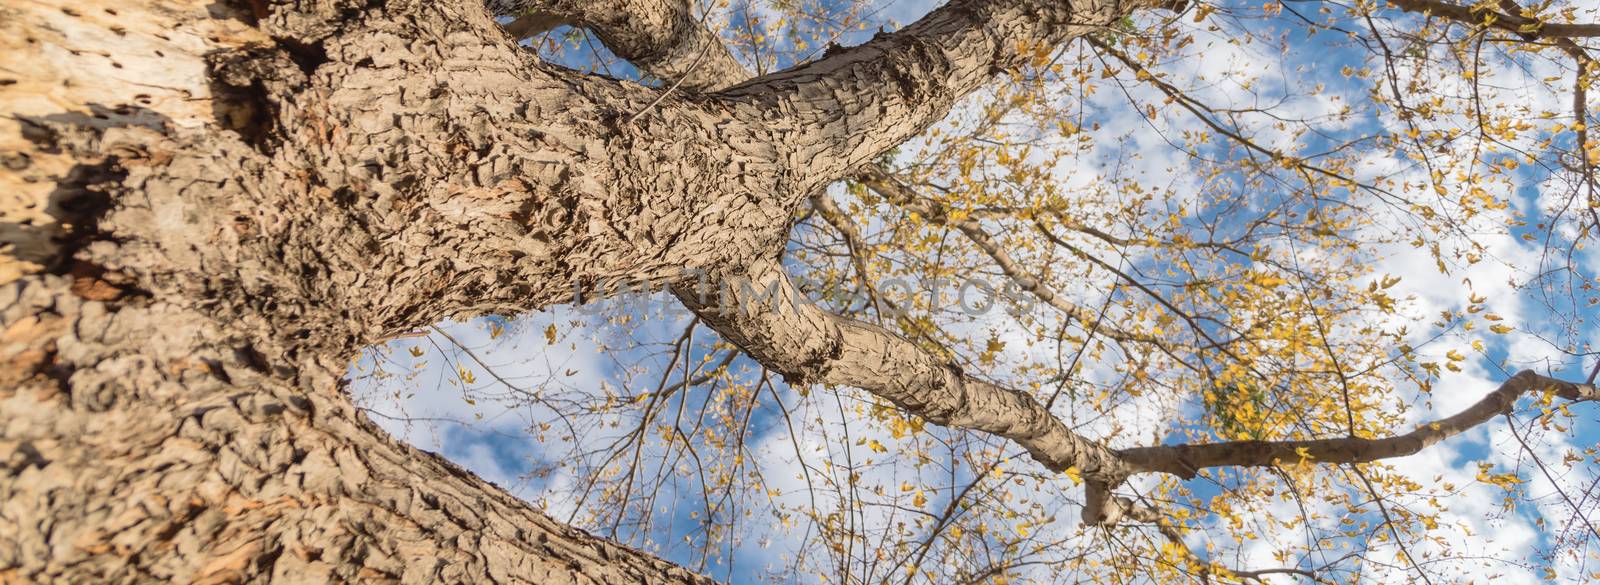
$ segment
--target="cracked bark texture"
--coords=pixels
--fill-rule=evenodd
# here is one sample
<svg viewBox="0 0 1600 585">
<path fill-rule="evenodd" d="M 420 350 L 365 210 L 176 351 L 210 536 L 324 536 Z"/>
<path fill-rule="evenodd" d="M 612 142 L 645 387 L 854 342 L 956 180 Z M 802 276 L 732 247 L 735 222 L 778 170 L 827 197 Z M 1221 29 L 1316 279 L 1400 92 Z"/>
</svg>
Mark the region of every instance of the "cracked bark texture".
<svg viewBox="0 0 1600 585">
<path fill-rule="evenodd" d="M 787 280 L 776 259 L 795 211 L 817 190 L 921 131 L 991 76 L 1021 63 L 1033 46 L 1058 44 L 1155 2 L 955 1 L 904 30 L 791 70 L 747 81 L 719 55 L 684 68 L 684 56 L 723 51 L 681 3 L 626 2 L 614 7 L 579 6 L 560 18 L 594 27 L 648 70 L 693 90 L 669 92 L 546 66 L 504 34 L 481 4 L 465 0 L 372 2 L 309 0 L 292 4 L 166 0 L 134 4 L 22 0 L 0 9 L 0 210 L 0 556 L 0 580 L 26 582 L 230 582 L 355 580 L 407 582 L 664 583 L 702 580 L 679 567 L 566 527 L 446 461 L 389 439 L 351 406 L 338 381 L 354 351 L 387 336 L 447 318 L 527 311 L 647 280 L 684 289 L 697 271 L 779 285 Z M 980 381 L 883 330 L 803 307 L 741 316 L 687 300 L 754 357 L 799 380 L 866 387 L 925 418 L 1014 438 L 1054 469 L 1074 466 L 1112 488 L 1133 454 L 1114 452 L 1069 432 L 1027 395 Z M 1174 472 L 1147 456 L 1139 470 Z"/>
<path fill-rule="evenodd" d="M 735 93 L 675 95 L 544 65 L 504 35 L 481 5 L 467 2 L 318 2 L 234 5 L 178 0 L 133 5 L 30 0 L 5 7 L 0 92 L 5 263 L 0 268 L 0 441 L 8 454 L 0 486 L 0 577 L 23 582 L 258 582 L 271 579 L 424 582 L 696 582 L 700 578 L 668 563 L 565 527 L 465 471 L 386 437 L 347 402 L 338 379 L 354 350 L 391 334 L 452 317 L 523 311 L 570 300 L 575 289 L 599 297 L 628 281 L 681 282 L 696 270 L 742 266 L 782 248 L 790 217 L 812 189 L 929 124 L 1011 57 L 1000 31 L 1033 34 L 1041 9 L 1063 23 L 1068 13 L 1054 4 L 963 2 L 940 10 L 915 34 L 890 35 L 785 76 L 753 81 Z M 959 34 L 949 42 L 916 38 L 916 34 Z"/>
<path fill-rule="evenodd" d="M 492 13 L 502 15 L 518 15 L 521 23 L 510 26 L 513 36 L 524 37 L 564 24 L 586 28 L 593 31 L 607 49 L 653 76 L 684 91 L 701 92 L 722 89 L 747 79 L 749 74 L 716 33 L 707 27 L 704 18 L 694 13 L 688 0 L 624 0 L 616 2 L 599 3 L 568 0 L 489 0 L 486 4 Z"/>
<path fill-rule="evenodd" d="M 721 129 L 740 127 L 718 111 L 674 107 L 639 118 L 638 130 L 606 126 L 655 98 L 647 89 L 532 66 L 476 4 L 370 5 L 330 3 L 257 11 L 180 0 L 138 5 L 25 1 L 5 8 L 1 92 L 6 260 L 0 280 L 0 503 L 0 579 L 9 582 L 229 582 L 358 580 L 407 582 L 660 583 L 704 580 L 678 567 L 563 525 L 448 462 L 389 439 L 350 405 L 338 380 L 352 351 L 387 334 L 452 315 L 521 310 L 568 299 L 578 284 L 604 291 L 606 279 L 670 277 L 702 261 L 723 262 L 774 244 L 790 211 L 753 191 L 710 187 L 745 173 L 773 181 L 776 165 L 721 151 Z M 726 175 L 661 171 L 714 162 Z M 675 139 L 643 139 L 658 130 Z"/>
<path fill-rule="evenodd" d="M 176 1 L 149 4 L 24 2 L 5 7 L 0 105 L 3 109 L 5 273 L 0 275 L 0 448 L 0 579 L 9 582 L 243 582 L 282 581 L 655 583 L 703 581 L 684 569 L 567 527 L 439 457 L 397 443 L 364 418 L 345 398 L 338 380 L 352 351 L 388 332 L 447 315 L 536 306 L 568 297 L 573 283 L 676 272 L 720 245 L 702 238 L 679 246 L 707 220 L 763 224 L 789 212 L 732 191 L 693 203 L 725 213 L 697 215 L 671 204 L 678 216 L 630 226 L 611 221 L 619 215 L 651 214 L 697 190 L 626 171 L 628 164 L 660 168 L 686 145 L 717 132 L 702 120 L 680 139 L 614 152 L 630 135 L 591 128 L 650 99 L 640 89 L 538 74 L 477 6 L 316 4 L 299 11 L 236 12 L 216 4 Z M 722 245 L 765 248 L 747 229 Z M 640 122 L 672 127 L 674 115 L 656 115 Z"/>
</svg>

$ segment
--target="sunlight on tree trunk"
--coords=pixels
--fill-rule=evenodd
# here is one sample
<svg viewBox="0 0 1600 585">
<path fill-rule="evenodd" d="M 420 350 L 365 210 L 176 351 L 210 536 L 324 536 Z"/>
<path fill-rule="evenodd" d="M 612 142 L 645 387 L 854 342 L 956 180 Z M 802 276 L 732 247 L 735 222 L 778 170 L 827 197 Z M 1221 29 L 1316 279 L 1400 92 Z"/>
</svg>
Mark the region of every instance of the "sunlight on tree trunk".
<svg viewBox="0 0 1600 585">
<path fill-rule="evenodd" d="M 742 499 L 792 497 L 751 467 L 758 406 L 809 498 L 799 509 L 772 507 L 777 524 L 807 523 L 794 568 L 836 582 L 1009 582 L 1032 564 L 1098 581 L 1356 580 L 1374 562 L 1429 582 L 1423 542 L 1437 534 L 1437 516 L 1401 499 L 1423 491 L 1391 464 L 1500 422 L 1551 492 L 1516 491 L 1532 476 L 1477 462 L 1475 479 L 1531 506 L 1560 502 L 1580 553 L 1597 544 L 1594 487 L 1573 497 L 1563 475 L 1596 455 L 1552 448 L 1580 422 L 1569 408 L 1598 398 L 1593 381 L 1562 378 L 1592 360 L 1593 261 L 1582 248 L 1600 226 L 1599 147 L 1588 128 L 1599 30 L 1578 7 L 1406 0 L 1382 7 L 1232 6 L 1169 0 L 954 0 L 899 28 L 833 43 L 865 22 L 841 6 L 705 4 L 676 0 L 518 0 L 77 3 L 21 0 L 0 19 L 0 454 L 0 582 L 257 582 L 281 580 L 409 582 L 710 583 L 708 560 L 719 546 L 734 554 Z M 481 380 L 567 423 L 528 427 L 573 443 L 617 435 L 562 519 L 443 458 L 389 437 L 352 398 L 347 373 L 374 347 L 411 336 L 449 341 L 463 394 Z M 691 315 L 653 389 L 600 387 L 602 406 L 547 397 L 436 324 L 617 300 L 643 284 L 666 289 Z M 1341 532 L 1371 548 L 1330 557 L 1318 536 L 1291 553 L 1224 556 L 1193 534 L 1206 525 L 1247 529 L 1240 517 L 1291 496 L 1345 506 Z M 1358 46 L 1363 60 L 1305 83 L 1306 102 L 1216 106 L 1221 91 L 1268 101 L 1292 82 L 1247 77 L 1252 65 L 1207 63 L 1189 48 L 1199 35 L 1290 50 L 1294 34 Z M 670 563 L 650 530 L 665 477 L 688 470 L 693 458 L 705 509 L 696 513 L 700 566 Z M 1401 280 L 1373 268 L 1388 255 L 1415 252 L 1460 286 L 1461 305 L 1390 293 Z M 642 73 L 635 82 L 555 64 L 556 31 L 586 35 Z M 1472 270 L 1519 250 L 1482 244 L 1500 236 L 1551 251 L 1500 288 Z M 1537 298 L 1572 324 L 1554 326 L 1505 310 L 1480 289 Z M 1502 370 L 1479 396 L 1447 395 L 1453 374 L 1474 366 L 1465 350 Z M 1092 136 L 1114 125 L 1150 140 L 1094 162 Z M 978 274 L 995 277 L 989 313 L 957 311 Z M 1546 168 L 1541 195 L 1513 201 L 1523 165 Z M 1502 85 L 1560 107 L 1504 112 Z M 1144 184 L 1159 166 L 1193 169 L 1192 183 Z M 1485 58 L 1522 64 L 1528 72 L 1486 83 Z M 908 466 L 886 484 L 862 474 L 876 463 Z M 816 302 L 817 288 L 861 298 L 858 307 Z M 828 393 L 841 440 L 814 407 Z M 565 335 L 551 323 L 539 343 L 552 352 Z M 679 458 L 644 466 L 657 442 Z M 895 278 L 934 282 L 925 289 L 892 291 Z M 903 516 L 868 522 L 865 502 Z M 624 521 L 641 525 L 642 541 L 619 540 Z M 1103 109 L 1113 91 L 1133 106 L 1122 113 Z M 692 427 L 682 423 L 694 392 L 702 402 Z M 576 523 L 579 509 L 614 515 Z M 818 505 L 818 484 L 840 495 Z M 1456 409 L 1434 417 L 1435 396 Z"/>
</svg>

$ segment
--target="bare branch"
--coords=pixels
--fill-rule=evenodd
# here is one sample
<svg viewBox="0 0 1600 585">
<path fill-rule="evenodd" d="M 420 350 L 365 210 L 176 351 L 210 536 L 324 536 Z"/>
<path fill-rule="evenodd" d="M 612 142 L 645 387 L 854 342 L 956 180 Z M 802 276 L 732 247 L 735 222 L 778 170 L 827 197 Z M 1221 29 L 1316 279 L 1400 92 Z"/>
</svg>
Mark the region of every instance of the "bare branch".
<svg viewBox="0 0 1600 585">
<path fill-rule="evenodd" d="M 1477 426 L 1500 414 L 1510 412 L 1517 400 L 1530 392 L 1552 391 L 1555 396 L 1571 401 L 1586 401 L 1600 398 L 1593 385 L 1568 382 L 1544 376 L 1526 370 L 1514 376 L 1481 400 L 1460 413 L 1440 420 L 1427 423 L 1408 433 L 1384 438 L 1347 437 L 1343 438 L 1294 441 L 1242 441 L 1207 444 L 1171 445 L 1126 449 L 1118 452 L 1118 456 L 1136 472 L 1161 472 L 1189 478 L 1201 469 L 1224 466 L 1265 466 L 1304 459 L 1325 464 L 1362 463 L 1410 455 Z"/>
<path fill-rule="evenodd" d="M 1096 320 L 1096 312 L 1074 304 L 1020 264 L 991 236 L 979 222 L 968 219 L 952 219 L 948 209 L 936 202 L 920 197 L 904 182 L 874 165 L 862 165 L 855 179 L 892 202 L 933 222 L 954 227 L 994 262 L 1005 276 L 1016 284 L 1020 289 L 1075 320 L 1084 323 Z M 1160 339 L 1110 326 L 1103 326 L 1110 338 L 1123 342 L 1136 342 L 1163 345 Z"/>
<path fill-rule="evenodd" d="M 1578 23 L 1545 23 L 1523 16 L 1520 7 L 1513 2 L 1501 2 L 1503 11 L 1496 11 L 1439 0 L 1389 0 L 1404 11 L 1433 15 L 1476 26 L 1488 26 L 1517 34 L 1526 39 L 1600 37 L 1600 24 Z"/>
</svg>

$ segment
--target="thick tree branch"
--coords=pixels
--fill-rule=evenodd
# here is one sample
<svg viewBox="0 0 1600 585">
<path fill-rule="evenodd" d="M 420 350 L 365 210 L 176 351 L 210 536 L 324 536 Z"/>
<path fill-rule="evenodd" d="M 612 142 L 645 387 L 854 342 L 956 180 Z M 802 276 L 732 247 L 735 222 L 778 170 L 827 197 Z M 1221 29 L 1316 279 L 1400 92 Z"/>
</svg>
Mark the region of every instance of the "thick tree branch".
<svg viewBox="0 0 1600 585">
<path fill-rule="evenodd" d="M 540 10 L 529 9 L 509 23 L 502 26 L 503 30 L 514 39 L 519 41 L 550 30 L 568 22 L 558 15 Z"/>
<path fill-rule="evenodd" d="M 725 46 L 720 37 L 706 26 L 703 18 L 695 15 L 689 0 L 624 0 L 612 2 L 582 2 L 574 0 L 491 0 L 487 6 L 497 14 L 547 14 L 564 23 L 589 29 L 598 36 L 607 49 L 657 78 L 678 84 L 679 90 L 694 92 L 714 91 L 743 81 L 750 75 Z"/>
<path fill-rule="evenodd" d="M 1120 19 L 1140 9 L 1183 6 L 1171 0 L 1103 0 L 1070 3 L 1051 0 L 954 0 L 899 32 L 882 33 L 864 45 L 830 52 L 821 60 L 756 79 L 725 91 L 723 100 L 738 115 L 771 127 L 775 143 L 785 145 L 786 166 L 797 175 L 794 187 L 804 193 L 853 173 L 854 169 L 915 136 L 944 117 L 954 104 L 999 73 L 1025 65 L 1033 56 Z"/>
<path fill-rule="evenodd" d="M 679 299 L 707 323 L 762 364 L 797 383 L 818 383 L 861 388 L 935 424 L 990 433 L 1013 441 L 1025 448 L 1035 460 L 1056 472 L 1074 468 L 1085 477 L 1115 482 L 1126 475 L 1110 449 L 1077 435 L 1029 394 L 980 380 L 912 342 L 879 327 L 832 314 L 802 299 L 777 260 L 762 260 L 741 275 L 720 279 L 720 290 L 699 291 L 683 285 L 672 289 Z"/>
</svg>

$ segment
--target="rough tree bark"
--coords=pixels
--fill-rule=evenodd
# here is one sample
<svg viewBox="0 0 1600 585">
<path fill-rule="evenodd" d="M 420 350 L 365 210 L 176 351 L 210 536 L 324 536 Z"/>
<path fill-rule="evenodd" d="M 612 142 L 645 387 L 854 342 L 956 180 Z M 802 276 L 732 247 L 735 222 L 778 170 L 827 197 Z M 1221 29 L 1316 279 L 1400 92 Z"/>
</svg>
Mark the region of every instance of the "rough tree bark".
<svg viewBox="0 0 1600 585">
<path fill-rule="evenodd" d="M 568 300 L 575 289 L 602 296 L 622 281 L 678 282 L 695 271 L 746 265 L 781 249 L 790 216 L 809 193 L 935 122 L 953 102 L 1019 57 L 1019 42 L 1056 42 L 1133 9 L 1134 5 L 965 1 L 943 8 L 909 30 L 716 95 L 672 94 L 546 66 L 505 36 L 479 3 L 310 1 L 291 4 L 173 0 L 134 4 L 29 0 L 4 8 L 0 87 L 4 253 L 0 271 L 0 444 L 8 455 L 0 484 L 0 576 L 8 580 L 239 582 L 275 578 L 482 582 L 689 582 L 699 578 L 672 565 L 567 528 L 435 456 L 398 444 L 366 421 L 341 392 L 339 376 L 354 350 L 400 331 L 452 317 L 524 311 Z"/>
<path fill-rule="evenodd" d="M 566 527 L 436 456 L 396 443 L 363 418 L 344 395 L 338 378 L 359 347 L 446 318 L 527 311 L 645 280 L 684 288 L 699 273 L 769 282 L 786 279 L 776 262 L 793 214 L 812 194 L 936 122 L 955 102 L 1041 45 L 1056 45 L 1158 1 L 956 0 L 906 29 L 787 71 L 750 80 L 676 0 L 591 6 L 560 2 L 526 6 L 537 27 L 563 21 L 595 28 L 614 49 L 681 87 L 674 92 L 590 76 L 541 63 L 507 36 L 478 1 L 158 1 L 135 3 L 18 0 L 0 11 L 0 261 L 0 581 L 107 581 L 252 582 L 270 579 L 430 582 L 694 582 L 702 579 L 676 566 Z M 1132 472 L 1186 473 L 1196 461 L 1252 465 L 1237 449 L 1118 453 L 1067 431 L 1028 395 L 975 380 L 885 331 L 806 309 L 719 320 L 714 308 L 685 299 L 753 356 L 798 379 L 861 386 L 937 422 L 993 432 L 1017 441 L 1052 468 L 1079 467 L 1107 489 Z"/>
<path fill-rule="evenodd" d="M 681 568 L 567 527 L 440 458 L 397 443 L 364 419 L 342 394 L 339 378 L 353 350 L 390 332 L 449 315 L 531 307 L 566 298 L 573 282 L 678 271 L 694 257 L 715 259 L 717 246 L 766 248 L 759 235 L 732 228 L 729 240 L 676 243 L 709 221 L 758 226 L 788 211 L 735 190 L 684 203 L 725 212 L 696 215 L 670 202 L 705 191 L 664 183 L 627 165 L 665 166 L 689 139 L 620 147 L 627 134 L 589 129 L 612 115 L 641 107 L 654 97 L 641 89 L 540 73 L 473 4 L 399 5 L 308 3 L 295 10 L 259 5 L 243 8 L 180 0 L 156 3 L 11 3 L 0 18 L 0 92 L 5 260 L 0 282 L 0 582 L 39 582 L 342 580 L 425 582 L 694 582 L 702 579 Z M 679 217 L 636 224 L 606 222 L 624 211 Z M 665 129 L 689 119 L 665 110 L 643 121 Z M 705 140 L 717 126 L 693 122 Z"/>
</svg>

